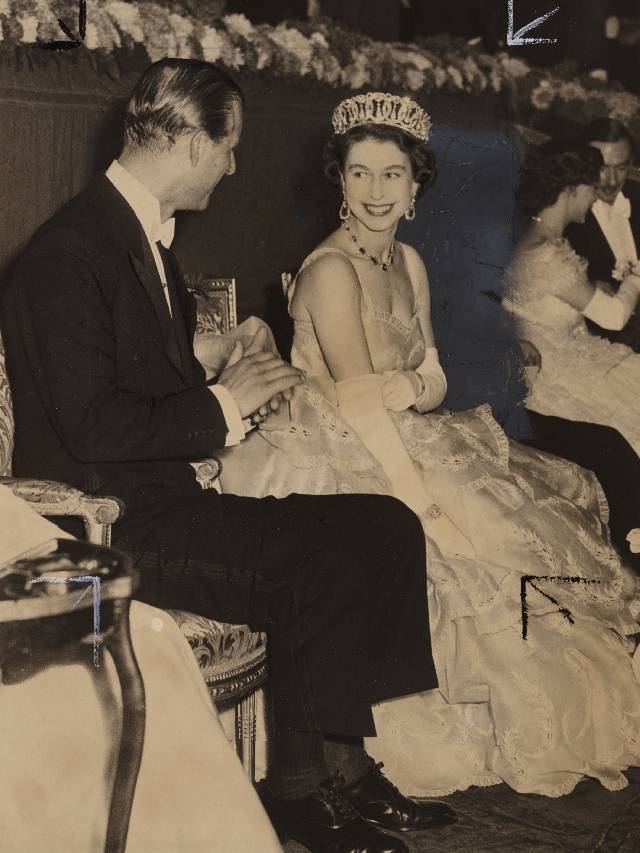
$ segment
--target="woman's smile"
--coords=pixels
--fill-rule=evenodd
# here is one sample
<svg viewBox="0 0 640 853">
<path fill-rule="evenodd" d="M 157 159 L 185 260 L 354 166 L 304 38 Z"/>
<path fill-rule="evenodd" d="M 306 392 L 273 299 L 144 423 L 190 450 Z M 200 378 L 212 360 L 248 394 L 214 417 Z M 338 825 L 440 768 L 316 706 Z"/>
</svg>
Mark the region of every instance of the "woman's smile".
<svg viewBox="0 0 640 853">
<path fill-rule="evenodd" d="M 383 217 L 387 215 L 391 212 L 393 208 L 395 203 L 385 204 L 371 204 L 363 203 L 363 207 L 369 215 L 379 217 Z"/>
</svg>

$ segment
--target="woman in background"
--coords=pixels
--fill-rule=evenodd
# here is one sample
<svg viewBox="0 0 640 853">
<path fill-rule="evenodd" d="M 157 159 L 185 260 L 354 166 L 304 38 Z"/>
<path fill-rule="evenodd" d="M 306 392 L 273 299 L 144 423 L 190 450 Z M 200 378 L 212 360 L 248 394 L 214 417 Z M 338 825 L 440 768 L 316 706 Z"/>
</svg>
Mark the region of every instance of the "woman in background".
<svg viewBox="0 0 640 853">
<path fill-rule="evenodd" d="M 606 329 L 622 330 L 636 308 L 640 292 L 640 266 L 629 265 L 617 271 L 621 284 L 617 294 L 610 294 L 605 284 L 594 286 L 586 275 L 587 262 L 578 256 L 563 235 L 569 223 L 583 221 L 595 199 L 595 188 L 602 166 L 602 156 L 595 147 L 553 140 L 532 152 L 522 168 L 518 193 L 521 209 L 531 216 L 531 222 L 519 242 L 507 273 L 505 308 L 514 315 L 519 338 L 533 344 L 540 355 L 539 370 L 529 373 L 530 392 L 526 404 L 527 408 L 538 413 L 611 426 L 618 430 L 636 450 L 640 452 L 640 356 L 627 346 L 589 334 L 585 317 Z"/>
</svg>

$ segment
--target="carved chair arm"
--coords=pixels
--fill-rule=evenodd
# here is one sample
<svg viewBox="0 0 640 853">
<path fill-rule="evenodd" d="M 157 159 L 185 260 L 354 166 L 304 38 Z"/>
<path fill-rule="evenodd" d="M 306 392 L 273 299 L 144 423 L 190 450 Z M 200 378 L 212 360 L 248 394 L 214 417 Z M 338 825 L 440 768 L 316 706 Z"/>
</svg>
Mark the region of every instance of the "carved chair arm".
<svg viewBox="0 0 640 853">
<path fill-rule="evenodd" d="M 90 496 L 71 486 L 55 481 L 6 477 L 0 477 L 0 484 L 8 487 L 15 495 L 28 502 L 32 509 L 44 516 L 72 516 L 81 518 L 84 524 L 87 541 L 96 544 L 108 545 L 110 540 L 111 525 L 120 517 L 123 507 L 122 503 L 116 498 L 103 496 Z"/>
</svg>

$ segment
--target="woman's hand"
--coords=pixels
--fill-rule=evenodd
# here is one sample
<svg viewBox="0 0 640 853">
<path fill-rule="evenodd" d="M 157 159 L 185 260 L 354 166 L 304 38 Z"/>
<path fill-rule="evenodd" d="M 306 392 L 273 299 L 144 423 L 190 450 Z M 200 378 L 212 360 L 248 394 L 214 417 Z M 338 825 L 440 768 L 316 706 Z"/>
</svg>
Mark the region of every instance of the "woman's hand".
<svg viewBox="0 0 640 853">
<path fill-rule="evenodd" d="M 410 370 L 402 371 L 387 371 L 383 374 L 382 397 L 384 406 L 387 410 L 398 411 L 403 411 L 414 405 L 424 388 L 424 384 L 416 372 Z"/>
</svg>

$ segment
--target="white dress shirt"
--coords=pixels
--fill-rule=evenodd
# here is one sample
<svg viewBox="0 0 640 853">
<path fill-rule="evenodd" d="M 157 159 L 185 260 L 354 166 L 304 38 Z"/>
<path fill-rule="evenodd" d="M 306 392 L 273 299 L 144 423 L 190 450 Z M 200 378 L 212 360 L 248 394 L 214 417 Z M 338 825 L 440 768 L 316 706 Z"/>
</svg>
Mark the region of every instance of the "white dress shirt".
<svg viewBox="0 0 640 853">
<path fill-rule="evenodd" d="M 616 265 L 628 262 L 635 263 L 638 259 L 637 248 L 631 228 L 629 219 L 631 210 L 628 198 L 621 191 L 617 196 L 613 204 L 608 204 L 599 199 L 593 204 L 592 209 L 594 215 L 615 257 Z"/>
<path fill-rule="evenodd" d="M 170 248 L 174 236 L 175 224 L 174 216 L 162 223 L 160 202 L 147 188 L 114 159 L 105 175 L 129 205 L 138 219 L 148 241 L 163 288 L 170 315 L 172 314 L 165 269 L 157 244 L 160 241 L 165 248 Z M 237 444 L 244 438 L 246 433 L 241 414 L 233 397 L 227 389 L 219 385 L 214 385 L 208 387 L 217 399 L 221 407 L 228 430 L 224 446 L 232 446 Z"/>
</svg>

